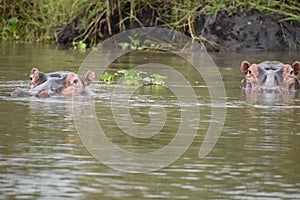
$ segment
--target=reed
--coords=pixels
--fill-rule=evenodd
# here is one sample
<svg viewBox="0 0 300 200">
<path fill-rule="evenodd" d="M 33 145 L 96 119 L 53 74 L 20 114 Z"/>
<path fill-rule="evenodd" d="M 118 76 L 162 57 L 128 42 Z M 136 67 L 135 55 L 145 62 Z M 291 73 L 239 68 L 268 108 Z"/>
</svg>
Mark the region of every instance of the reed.
<svg viewBox="0 0 300 200">
<path fill-rule="evenodd" d="M 293 20 L 300 21 L 300 3 L 296 0 L 173 0 L 105 0 L 101 1 L 87 0 L 57 0 L 53 1 L 45 0 L 0 0 L 0 14 L 1 18 L 0 25 L 0 32 L 3 40 L 45 41 L 58 41 L 58 35 L 63 27 L 73 22 L 79 33 L 74 39 L 74 41 L 89 42 L 90 47 L 99 42 L 99 38 L 104 38 L 117 32 L 121 32 L 127 29 L 146 25 L 157 26 L 162 26 L 178 30 L 189 34 L 194 38 L 202 41 L 206 39 L 195 34 L 194 24 L 197 18 L 201 14 L 216 16 L 219 11 L 226 11 L 230 14 L 249 11 L 255 9 L 261 12 L 276 13 L 283 16 L 282 20 Z M 147 19 L 141 20 L 146 13 Z"/>
</svg>

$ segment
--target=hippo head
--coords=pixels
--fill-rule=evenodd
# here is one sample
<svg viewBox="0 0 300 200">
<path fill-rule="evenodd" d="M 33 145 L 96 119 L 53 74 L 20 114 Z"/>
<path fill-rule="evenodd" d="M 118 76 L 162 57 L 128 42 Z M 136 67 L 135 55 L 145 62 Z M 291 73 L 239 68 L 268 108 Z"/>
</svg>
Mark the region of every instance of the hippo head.
<svg viewBox="0 0 300 200">
<path fill-rule="evenodd" d="M 296 76 L 300 71 L 300 62 L 298 61 L 294 62 L 292 65 L 286 64 L 276 61 L 266 61 L 259 64 L 251 64 L 247 61 L 243 61 L 241 65 L 241 70 L 246 76 L 241 82 L 241 87 L 245 89 L 250 92 L 269 92 L 274 93 L 287 92 L 300 89 L 300 83 Z"/>
<path fill-rule="evenodd" d="M 92 93 L 87 87 L 93 81 L 95 77 L 95 73 L 92 71 L 88 71 L 83 77 L 76 74 L 72 72 L 67 71 L 63 71 L 47 73 L 40 72 L 37 68 L 32 68 L 30 75 L 30 89 L 28 90 L 17 89 L 12 92 L 12 96 L 23 97 L 33 96 L 40 97 L 47 97 L 54 96 L 58 95 L 69 96 L 84 94 L 88 94 Z"/>
<path fill-rule="evenodd" d="M 85 89 L 86 86 L 90 85 L 90 83 L 92 83 L 95 77 L 95 73 L 93 71 L 89 71 L 82 77 L 72 72 L 69 72 L 66 76 L 64 82 L 65 87 L 63 89 L 61 92 L 61 94 L 65 96 L 76 95 L 87 92 Z"/>
</svg>

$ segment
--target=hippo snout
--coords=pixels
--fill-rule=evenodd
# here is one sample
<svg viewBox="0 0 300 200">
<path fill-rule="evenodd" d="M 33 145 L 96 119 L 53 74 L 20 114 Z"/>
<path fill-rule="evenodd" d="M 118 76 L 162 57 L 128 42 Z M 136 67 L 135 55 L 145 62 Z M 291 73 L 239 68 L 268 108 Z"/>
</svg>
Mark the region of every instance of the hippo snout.
<svg viewBox="0 0 300 200">
<path fill-rule="evenodd" d="M 263 85 L 266 87 L 270 87 L 279 86 L 279 83 L 276 77 L 276 74 L 272 71 L 266 71 L 264 81 L 262 84 Z"/>
</svg>

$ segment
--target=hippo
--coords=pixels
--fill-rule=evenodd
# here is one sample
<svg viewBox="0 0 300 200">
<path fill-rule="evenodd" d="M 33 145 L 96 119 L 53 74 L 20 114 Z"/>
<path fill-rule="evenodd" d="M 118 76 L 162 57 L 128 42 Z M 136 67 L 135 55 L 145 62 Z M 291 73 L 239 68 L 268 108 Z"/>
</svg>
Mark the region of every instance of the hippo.
<svg viewBox="0 0 300 200">
<path fill-rule="evenodd" d="M 21 97 L 28 97 L 32 96 L 44 98 L 42 97 L 49 97 L 58 95 L 67 96 L 79 95 L 90 94 L 91 92 L 86 86 L 90 85 L 93 81 L 95 77 L 95 73 L 92 71 L 88 71 L 83 77 L 76 74 L 72 72 L 67 71 L 63 71 L 47 73 L 41 72 L 36 68 L 32 68 L 30 75 L 30 86 L 29 90 L 16 89 L 16 90 L 12 92 L 12 96 Z"/>
<path fill-rule="evenodd" d="M 292 65 L 286 64 L 281 63 L 283 62 L 275 61 L 266 61 L 259 64 L 251 64 L 247 61 L 243 61 L 241 65 L 241 71 L 247 75 L 241 82 L 241 88 L 245 89 L 246 92 L 271 93 L 288 93 L 296 91 L 300 89 L 300 82 L 296 75 L 300 72 L 300 61 L 295 61 Z"/>
</svg>

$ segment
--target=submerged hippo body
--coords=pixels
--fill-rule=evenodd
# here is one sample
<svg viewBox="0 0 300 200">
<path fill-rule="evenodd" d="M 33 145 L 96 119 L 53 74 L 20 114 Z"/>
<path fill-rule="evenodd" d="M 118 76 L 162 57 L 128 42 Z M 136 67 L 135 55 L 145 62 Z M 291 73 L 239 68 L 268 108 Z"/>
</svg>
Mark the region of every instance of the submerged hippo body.
<svg viewBox="0 0 300 200">
<path fill-rule="evenodd" d="M 266 61 L 259 64 L 251 64 L 247 61 L 243 61 L 241 65 L 241 70 L 246 76 L 241 82 L 241 88 L 245 89 L 246 92 L 265 93 L 288 93 L 293 92 L 300 89 L 300 81 L 298 80 L 296 75 L 300 72 L 300 63 L 298 60 L 291 65 L 282 63 L 278 61 Z"/>
<path fill-rule="evenodd" d="M 30 75 L 30 89 L 28 90 L 17 89 L 12 92 L 12 96 L 23 97 L 33 96 L 38 97 L 47 97 L 59 95 L 65 96 L 69 96 L 85 94 L 91 93 L 91 91 L 86 87 L 93 81 L 95 77 L 95 72 L 89 71 L 82 77 L 72 72 L 65 71 L 57 72 L 45 73 L 41 72 L 36 68 L 32 68 Z"/>
</svg>

